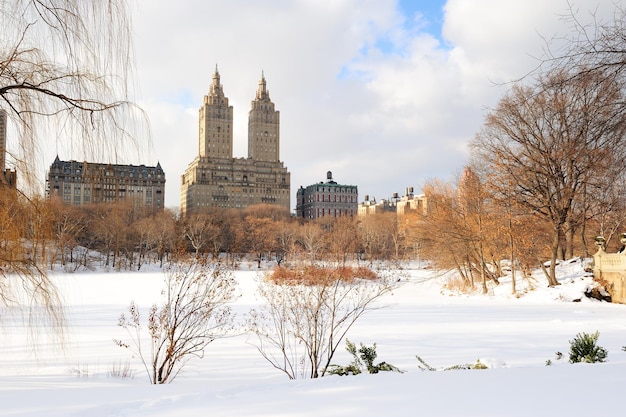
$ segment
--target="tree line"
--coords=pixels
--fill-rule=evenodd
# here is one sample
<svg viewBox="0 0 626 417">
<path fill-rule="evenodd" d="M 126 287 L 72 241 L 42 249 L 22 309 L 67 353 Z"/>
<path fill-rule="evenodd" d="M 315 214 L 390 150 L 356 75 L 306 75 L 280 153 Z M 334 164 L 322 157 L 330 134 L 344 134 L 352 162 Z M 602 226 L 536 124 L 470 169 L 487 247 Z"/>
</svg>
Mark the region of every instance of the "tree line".
<svg viewBox="0 0 626 417">
<path fill-rule="evenodd" d="M 121 270 L 138 270 L 147 263 L 160 265 L 189 256 L 212 259 L 222 258 L 233 265 L 244 258 L 260 267 L 263 262 L 271 260 L 280 265 L 285 261 L 301 261 L 312 263 L 324 260 L 344 264 L 349 261 L 401 260 L 416 255 L 416 222 L 404 223 L 394 212 L 365 217 L 324 218 L 317 221 L 307 221 L 293 217 L 284 209 L 270 205 L 251 206 L 243 210 L 233 209 L 214 209 L 184 217 L 171 210 L 152 212 L 132 200 L 84 206 L 67 205 L 55 198 L 24 198 L 15 193 L 1 193 L 3 200 L 0 206 L 0 231 L 3 242 L 3 255 L 7 264 L 25 264 L 29 262 L 43 269 L 61 265 L 66 269 L 102 267 Z"/>
</svg>

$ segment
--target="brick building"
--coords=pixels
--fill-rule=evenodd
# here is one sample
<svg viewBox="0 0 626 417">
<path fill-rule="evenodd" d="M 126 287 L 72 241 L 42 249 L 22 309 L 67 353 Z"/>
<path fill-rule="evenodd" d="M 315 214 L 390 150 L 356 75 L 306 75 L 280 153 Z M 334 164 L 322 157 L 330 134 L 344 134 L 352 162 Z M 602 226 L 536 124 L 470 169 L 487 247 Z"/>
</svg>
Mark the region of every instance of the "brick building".
<svg viewBox="0 0 626 417">
<path fill-rule="evenodd" d="M 315 219 L 327 216 L 337 217 L 357 215 L 358 203 L 358 188 L 354 185 L 345 185 L 339 184 L 333 180 L 331 171 L 327 171 L 327 181 L 307 186 L 306 188 L 301 186 L 297 193 L 297 200 L 296 213 L 298 218 Z"/>
</svg>

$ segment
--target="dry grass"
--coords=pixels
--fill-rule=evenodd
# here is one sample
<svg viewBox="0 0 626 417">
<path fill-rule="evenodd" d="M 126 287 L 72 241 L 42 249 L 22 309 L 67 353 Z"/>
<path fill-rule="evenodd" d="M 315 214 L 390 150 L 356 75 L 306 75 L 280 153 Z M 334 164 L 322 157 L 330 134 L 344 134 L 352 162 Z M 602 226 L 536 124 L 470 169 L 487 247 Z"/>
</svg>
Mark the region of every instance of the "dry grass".
<svg viewBox="0 0 626 417">
<path fill-rule="evenodd" d="M 135 371 L 131 367 L 129 362 L 122 363 L 120 362 L 114 362 L 111 366 L 107 373 L 109 377 L 125 379 L 133 379 L 135 375 Z"/>
<path fill-rule="evenodd" d="M 302 268 L 290 269 L 282 267 L 276 267 L 273 272 L 269 275 L 268 280 L 276 284 L 281 284 L 285 283 L 297 285 L 298 284 L 313 285 L 326 283 L 338 280 L 349 282 L 355 279 L 375 280 L 378 278 L 377 274 L 370 269 L 365 267 L 332 267 L 307 266 Z"/>
<path fill-rule="evenodd" d="M 454 276 L 448 278 L 446 282 L 443 286 L 443 288 L 453 293 L 460 294 L 470 294 L 475 292 L 475 287 L 472 287 L 471 283 L 459 276 Z"/>
</svg>

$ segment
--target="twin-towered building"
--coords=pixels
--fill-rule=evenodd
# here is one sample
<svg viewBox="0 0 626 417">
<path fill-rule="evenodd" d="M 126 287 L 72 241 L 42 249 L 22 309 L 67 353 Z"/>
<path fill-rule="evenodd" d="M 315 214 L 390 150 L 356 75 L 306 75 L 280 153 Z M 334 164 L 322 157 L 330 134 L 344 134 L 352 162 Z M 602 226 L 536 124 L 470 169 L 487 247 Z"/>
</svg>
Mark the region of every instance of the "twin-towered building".
<svg viewBox="0 0 626 417">
<path fill-rule="evenodd" d="M 254 100 L 252 99 L 248 122 L 248 158 L 233 158 L 233 109 L 224 93 L 217 66 L 209 90 L 199 111 L 199 144 L 198 155 L 190 164 L 181 179 L 181 190 L 180 207 L 182 216 L 213 208 L 235 208 L 239 209 L 258 204 L 271 204 L 281 206 L 289 213 L 290 207 L 290 173 L 280 159 L 280 114 L 271 100 L 264 75 L 260 79 Z"/>
</svg>

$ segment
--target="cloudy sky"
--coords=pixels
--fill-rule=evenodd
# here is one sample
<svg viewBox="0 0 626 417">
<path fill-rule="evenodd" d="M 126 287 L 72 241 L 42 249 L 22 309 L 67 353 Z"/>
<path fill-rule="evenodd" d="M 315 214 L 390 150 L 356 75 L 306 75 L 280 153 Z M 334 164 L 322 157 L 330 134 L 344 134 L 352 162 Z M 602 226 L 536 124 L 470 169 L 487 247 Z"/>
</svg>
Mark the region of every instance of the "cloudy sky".
<svg viewBox="0 0 626 417">
<path fill-rule="evenodd" d="M 272 100 L 281 114 L 281 159 L 291 172 L 292 211 L 295 207 L 295 192 L 299 187 L 322 181 L 329 169 L 339 183 L 358 185 L 361 202 L 366 194 L 381 200 L 412 185 L 419 192 L 424 181 L 432 178 L 453 179 L 466 163 L 468 143 L 481 126 L 487 108 L 494 106 L 508 86 L 502 84 L 522 76 L 537 65 L 547 38 L 567 33 L 571 25 L 561 19 L 570 10 L 566 0 L 233 0 L 226 1 L 154 0 L 137 2 L 134 18 L 136 56 L 141 103 L 152 123 L 152 147 L 141 162 L 152 166 L 159 160 L 167 175 L 166 206 L 175 208 L 179 206 L 180 176 L 198 153 L 197 124 L 199 106 L 209 87 L 217 63 L 224 91 L 234 109 L 234 157 L 247 157 L 247 116 L 263 70 Z M 592 12 L 604 19 L 612 18 L 613 0 L 569 0 L 581 20 L 590 22 Z"/>
</svg>

